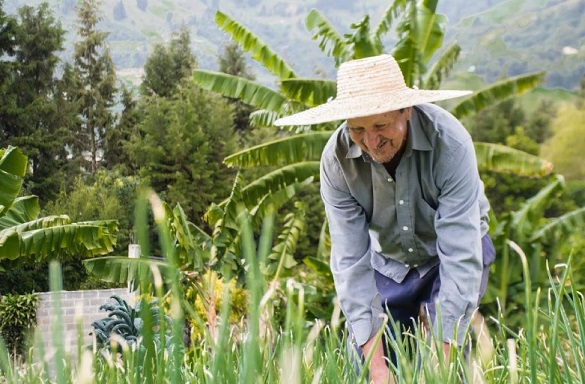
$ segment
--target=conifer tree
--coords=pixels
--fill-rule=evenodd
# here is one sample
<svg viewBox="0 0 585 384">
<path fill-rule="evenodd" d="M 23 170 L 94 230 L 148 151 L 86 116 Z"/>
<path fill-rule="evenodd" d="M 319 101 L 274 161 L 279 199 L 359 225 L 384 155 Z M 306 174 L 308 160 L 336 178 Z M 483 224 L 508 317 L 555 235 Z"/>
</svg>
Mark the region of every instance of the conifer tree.
<svg viewBox="0 0 585 384">
<path fill-rule="evenodd" d="M 170 96 L 177 88 L 179 84 L 184 78 L 189 77 L 196 66 L 196 60 L 191 50 L 190 45 L 191 40 L 189 29 L 183 26 L 177 36 L 175 34 L 168 45 L 160 44 L 155 46 L 152 54 L 148 59 L 144 66 L 145 74 L 141 86 L 143 95 L 155 95 L 165 97 Z"/>
<path fill-rule="evenodd" d="M 10 91 L 13 80 L 13 69 L 14 65 L 12 60 L 15 53 L 16 45 L 17 21 L 14 17 L 7 15 L 2 8 L 3 2 L 0 0 L 0 145 L 5 145 L 12 135 L 8 117 L 10 106 L 14 104 L 13 100 L 14 96 Z"/>
<path fill-rule="evenodd" d="M 115 67 L 108 48 L 106 40 L 108 33 L 98 31 L 97 26 L 102 19 L 99 9 L 101 3 L 97 0 L 83 0 L 78 4 L 77 13 L 77 32 L 80 39 L 74 46 L 74 63 L 71 71 L 73 75 L 73 82 L 76 87 L 72 89 L 70 99 L 77 106 L 79 118 L 73 129 L 74 138 L 71 147 L 73 157 L 80 170 L 92 174 L 103 166 L 103 158 L 105 143 L 109 130 L 113 129 L 115 121 L 115 115 L 112 109 L 115 103 L 117 89 Z"/>
<path fill-rule="evenodd" d="M 133 164 L 126 149 L 125 148 L 130 141 L 132 136 L 137 134 L 137 125 L 140 120 L 140 111 L 138 107 L 139 100 L 135 99 L 132 90 L 122 85 L 120 89 L 121 95 L 121 103 L 123 108 L 115 127 L 107 132 L 106 137 L 106 144 L 104 148 L 104 164 L 106 168 L 110 170 L 117 169 L 122 173 L 128 175 L 132 175 L 137 169 Z"/>
<path fill-rule="evenodd" d="M 0 116 L 3 123 L 1 146 L 13 145 L 18 147 L 28 156 L 31 172 L 27 175 L 25 187 L 32 193 L 38 196 L 44 202 L 56 196 L 63 179 L 63 168 L 68 157 L 65 148 L 67 137 L 67 127 L 72 116 L 67 110 L 66 103 L 60 94 L 59 85 L 60 80 L 55 78 L 55 74 L 59 61 L 57 53 L 63 49 L 65 31 L 55 18 L 47 3 L 43 3 L 37 7 L 24 6 L 19 9 L 17 23 L 13 37 L 13 58 L 4 77 L 3 92 L 4 101 L 0 109 Z"/>
</svg>

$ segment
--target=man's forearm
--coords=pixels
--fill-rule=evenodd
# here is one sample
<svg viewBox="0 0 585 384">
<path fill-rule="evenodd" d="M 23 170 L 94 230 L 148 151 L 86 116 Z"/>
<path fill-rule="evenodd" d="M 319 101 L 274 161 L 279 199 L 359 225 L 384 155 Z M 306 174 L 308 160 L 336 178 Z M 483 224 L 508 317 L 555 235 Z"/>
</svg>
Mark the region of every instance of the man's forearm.
<svg viewBox="0 0 585 384">
<path fill-rule="evenodd" d="M 389 383 L 394 384 L 394 380 L 390 374 L 386 361 L 382 342 L 380 341 L 374 349 L 369 368 L 371 381 L 375 384 L 385 384 Z M 361 347 L 365 358 L 371 354 L 374 345 L 375 338 L 371 338 Z"/>
</svg>

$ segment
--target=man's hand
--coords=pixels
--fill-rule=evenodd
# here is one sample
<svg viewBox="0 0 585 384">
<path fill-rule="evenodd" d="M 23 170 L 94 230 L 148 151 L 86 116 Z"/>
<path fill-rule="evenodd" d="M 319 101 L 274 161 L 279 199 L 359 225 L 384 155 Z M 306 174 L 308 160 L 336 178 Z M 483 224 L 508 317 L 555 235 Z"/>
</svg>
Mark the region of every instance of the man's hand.
<svg viewBox="0 0 585 384">
<path fill-rule="evenodd" d="M 387 365 L 384 353 L 382 342 L 380 341 L 374 350 L 369 369 L 371 382 L 375 384 L 395 384 L 394 380 L 391 376 Z M 374 343 L 374 337 L 365 343 L 362 347 L 362 351 L 365 358 L 369 355 Z"/>
<path fill-rule="evenodd" d="M 450 363 L 450 358 L 451 350 L 456 348 L 449 343 L 445 342 L 443 344 L 443 355 L 444 359 L 443 361 L 448 363 L 449 361 Z"/>
</svg>

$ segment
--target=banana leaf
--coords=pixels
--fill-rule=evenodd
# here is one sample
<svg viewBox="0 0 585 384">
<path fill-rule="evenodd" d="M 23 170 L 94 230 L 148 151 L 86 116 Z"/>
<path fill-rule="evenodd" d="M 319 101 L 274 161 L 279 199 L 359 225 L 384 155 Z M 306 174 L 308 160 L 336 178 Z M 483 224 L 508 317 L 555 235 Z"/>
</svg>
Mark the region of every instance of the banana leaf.
<svg viewBox="0 0 585 384">
<path fill-rule="evenodd" d="M 311 9 L 305 19 L 305 24 L 308 31 L 313 34 L 312 37 L 313 40 L 319 40 L 319 47 L 326 55 L 334 58 L 337 66 L 341 63 L 347 61 L 351 56 L 351 50 L 347 43 L 325 16 L 315 9 Z"/>
<path fill-rule="evenodd" d="M 23 183 L 23 178 L 26 173 L 27 161 L 27 157 L 16 147 L 9 146 L 5 149 L 0 150 L 0 217 L 4 215 L 9 210 L 20 191 Z"/>
<path fill-rule="evenodd" d="M 24 223 L 31 221 L 37 218 L 40 212 L 40 207 L 37 196 L 29 195 L 30 196 L 19 197 L 15 199 L 11 207 L 0 220 L 0 230 L 9 228 Z"/>
<path fill-rule="evenodd" d="M 279 93 L 254 81 L 248 79 L 219 72 L 198 69 L 193 71 L 193 79 L 196 84 L 204 89 L 216 92 L 226 97 L 238 99 L 245 103 L 261 109 L 265 109 L 276 112 L 280 112 L 288 100 Z"/>
<path fill-rule="evenodd" d="M 435 90 L 439 89 L 443 79 L 447 78 L 458 58 L 461 50 L 460 46 L 458 44 L 454 43 L 446 49 L 446 50 L 436 61 L 428 72 L 422 85 L 421 88 L 431 90 Z"/>
<path fill-rule="evenodd" d="M 326 131 L 322 132 L 313 132 L 291 136 L 252 147 L 231 155 L 224 159 L 224 163 L 231 167 L 253 167 L 263 165 L 277 166 L 311 160 L 319 160 L 324 147 L 332 133 L 331 131 Z"/>
<path fill-rule="evenodd" d="M 541 240 L 545 242 L 550 242 L 559 238 L 559 234 L 566 235 L 579 232 L 582 232 L 585 227 L 585 207 L 580 208 L 567 213 L 557 218 L 551 219 L 548 223 L 532 234 L 529 241 L 534 241 Z"/>
<path fill-rule="evenodd" d="M 115 283 L 126 283 L 136 279 L 143 279 L 145 280 L 152 279 L 151 268 L 155 267 L 161 270 L 161 276 L 166 276 L 166 273 L 162 273 L 169 265 L 164 261 L 146 258 L 131 258 L 124 256 L 108 256 L 104 257 L 99 257 L 83 260 L 83 264 L 90 273 L 104 281 Z"/>
<path fill-rule="evenodd" d="M 294 100 L 312 107 L 326 103 L 330 98 L 334 98 L 336 95 L 336 82 L 331 80 L 319 79 L 302 79 L 296 78 L 281 81 L 281 86 L 282 94 L 288 98 Z"/>
<path fill-rule="evenodd" d="M 115 236 L 102 225 L 96 225 L 75 223 L 19 232 L 14 228 L 10 228 L 0 231 L 0 259 L 14 260 L 22 257 L 27 258 L 34 257 L 35 261 L 48 260 L 57 256 L 76 255 L 87 257 L 104 254 L 111 252 L 115 243 Z"/>
<path fill-rule="evenodd" d="M 506 79 L 495 83 L 479 91 L 468 97 L 450 109 L 451 113 L 458 118 L 474 114 L 485 108 L 489 107 L 515 96 L 521 95 L 533 89 L 544 81 L 545 72 L 538 72 L 538 73 L 523 75 Z"/>
<path fill-rule="evenodd" d="M 260 63 L 269 71 L 275 75 L 280 79 L 284 79 L 296 77 L 295 73 L 289 65 L 277 54 L 273 51 L 247 28 L 226 14 L 220 11 L 216 11 L 215 20 L 219 28 L 231 35 L 232 38 L 239 43 L 243 50 L 250 53 L 252 58 Z"/>
<path fill-rule="evenodd" d="M 474 144 L 478 166 L 480 170 L 490 170 L 505 173 L 512 173 L 520 176 L 533 177 L 542 177 L 550 174 L 553 167 L 551 163 L 541 158 L 516 149 L 499 144 L 476 142 Z"/>
</svg>

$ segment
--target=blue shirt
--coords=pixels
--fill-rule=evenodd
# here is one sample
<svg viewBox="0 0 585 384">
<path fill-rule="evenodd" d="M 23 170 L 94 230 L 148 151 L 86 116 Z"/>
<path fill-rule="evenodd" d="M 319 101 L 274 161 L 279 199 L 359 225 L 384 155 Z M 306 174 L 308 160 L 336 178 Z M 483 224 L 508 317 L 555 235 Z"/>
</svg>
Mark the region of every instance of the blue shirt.
<svg viewBox="0 0 585 384">
<path fill-rule="evenodd" d="M 473 143 L 469 134 L 456 118 L 440 107 L 430 104 L 414 106 L 409 122 L 406 147 L 393 179 L 382 165 L 371 160 L 370 156 L 351 141 L 346 123 L 342 124 L 334 133 L 326 145 L 321 158 L 321 193 L 325 206 L 331 238 L 331 268 L 342 309 L 351 326 L 358 345 L 362 345 L 378 331 L 382 323 L 382 309 L 374 278 L 374 270 L 400 283 L 411 268 L 416 268 L 421 276 L 439 263 L 441 284 L 439 296 L 443 334 L 446 342 L 454 338 L 461 344 L 469 320 L 478 303 L 480 283 L 483 269 L 481 239 L 488 231 L 487 214 L 489 207 L 478 172 Z"/>
</svg>

